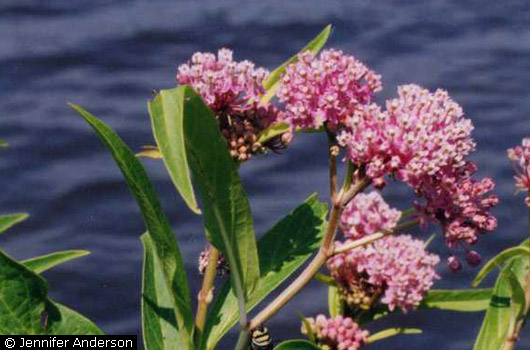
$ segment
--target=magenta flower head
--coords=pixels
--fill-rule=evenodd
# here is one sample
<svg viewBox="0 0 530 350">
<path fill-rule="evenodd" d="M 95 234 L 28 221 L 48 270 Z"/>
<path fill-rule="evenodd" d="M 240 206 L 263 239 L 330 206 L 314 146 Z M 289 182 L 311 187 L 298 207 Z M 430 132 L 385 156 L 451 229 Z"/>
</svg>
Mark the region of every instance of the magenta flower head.
<svg viewBox="0 0 530 350">
<path fill-rule="evenodd" d="M 378 232 L 385 232 L 393 229 L 397 224 L 401 216 L 401 212 L 389 206 L 378 192 L 375 191 L 368 194 L 359 194 L 346 206 L 341 217 L 340 223 L 340 227 L 345 237 L 351 239 L 356 239 Z"/>
<path fill-rule="evenodd" d="M 249 103 L 250 100 L 259 98 L 264 92 L 262 83 L 267 77 L 269 73 L 265 68 L 256 68 L 252 62 L 246 60 L 239 62 L 233 60 L 233 51 L 224 48 L 219 50 L 217 56 L 212 53 L 203 53 L 199 52 L 194 54 L 189 63 L 183 64 L 178 67 L 177 79 L 180 84 L 186 84 L 192 86 L 202 97 L 212 110 L 219 111 L 229 108 L 239 108 Z"/>
<path fill-rule="evenodd" d="M 205 248 L 200 254 L 198 260 L 198 269 L 200 274 L 203 275 L 206 271 L 207 266 L 210 259 L 210 248 Z M 217 275 L 221 276 L 230 274 L 230 268 L 223 254 L 220 253 L 217 263 Z"/>
<path fill-rule="evenodd" d="M 387 101 L 385 112 L 373 104 L 355 111 L 346 123 L 346 128 L 338 137 L 339 144 L 347 149 L 348 155 L 354 164 L 366 167 L 366 174 L 373 179 L 375 184 L 384 185 L 383 176 L 388 173 L 394 173 L 402 180 L 414 187 L 419 186 L 426 176 L 431 177 L 443 178 L 444 172 L 448 169 L 465 166 L 465 157 L 474 150 L 475 144 L 471 137 L 472 125 L 470 120 L 465 118 L 459 105 L 452 100 L 444 90 L 437 90 L 434 94 L 416 85 L 405 85 L 398 88 L 398 98 Z"/>
<path fill-rule="evenodd" d="M 508 149 L 507 153 L 510 160 L 513 163 L 516 175 L 515 174 L 516 186 L 519 190 L 528 192 L 530 188 L 530 138 L 524 138 L 521 145 Z M 530 202 L 528 199 L 526 204 L 530 206 Z"/>
<path fill-rule="evenodd" d="M 321 314 L 315 318 L 306 318 L 306 320 L 316 341 L 323 349 L 334 350 L 356 350 L 367 343 L 369 334 L 369 332 L 363 329 L 349 317 L 338 316 L 333 318 L 327 318 Z M 311 333 L 306 329 L 306 325 L 302 324 L 301 333 L 307 335 Z"/>
<path fill-rule="evenodd" d="M 258 103 L 260 98 L 264 93 L 263 82 L 268 76 L 269 72 L 263 68 L 256 68 L 252 62 L 248 61 L 237 62 L 233 60 L 232 51 L 227 49 L 220 49 L 217 56 L 211 53 L 195 53 L 189 62 L 178 67 L 177 77 L 178 83 L 192 86 L 199 94 L 215 115 L 222 133 L 226 140 L 232 157 L 239 162 L 243 162 L 249 159 L 252 154 L 264 152 L 266 147 L 274 150 L 285 147 L 289 142 L 279 136 L 273 139 L 266 145 L 262 145 L 257 142 L 257 134 L 271 124 L 281 118 L 282 112 L 270 104 L 264 105 Z"/>
<path fill-rule="evenodd" d="M 415 308 L 419 305 L 425 294 L 439 277 L 435 271 L 435 266 L 441 261 L 437 255 L 427 252 L 423 242 L 408 235 L 386 237 L 364 247 L 352 250 L 335 256 L 328 260 L 328 268 L 332 276 L 337 282 L 343 298 L 349 305 L 364 308 L 368 308 L 381 297 L 380 301 L 388 306 L 391 311 L 398 307 L 406 312 Z"/>
<path fill-rule="evenodd" d="M 373 94 L 381 90 L 381 77 L 370 70 L 353 56 L 343 54 L 341 50 L 324 50 L 317 58 L 310 50 L 299 55 L 299 61 L 288 66 L 281 80 L 281 85 L 277 94 L 281 102 L 285 103 L 285 121 L 293 128 L 319 128 L 327 123 L 328 127 L 333 128 L 345 124 L 346 120 L 352 116 L 354 112 L 360 109 L 371 101 Z"/>
</svg>

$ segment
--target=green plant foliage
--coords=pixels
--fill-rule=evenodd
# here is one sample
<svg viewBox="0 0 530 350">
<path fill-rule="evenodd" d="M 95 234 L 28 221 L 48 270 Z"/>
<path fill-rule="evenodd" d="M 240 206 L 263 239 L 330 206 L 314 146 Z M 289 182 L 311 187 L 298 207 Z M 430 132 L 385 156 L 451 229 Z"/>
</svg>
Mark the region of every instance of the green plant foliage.
<svg viewBox="0 0 530 350">
<path fill-rule="evenodd" d="M 321 350 L 321 348 L 314 344 L 306 340 L 298 339 L 300 340 L 291 340 L 285 341 L 281 343 L 274 348 L 274 350 Z"/>
<path fill-rule="evenodd" d="M 256 287 L 250 295 L 246 306 L 249 311 L 268 295 L 299 268 L 312 254 L 319 246 L 326 224 L 325 218 L 327 214 L 327 204 L 320 202 L 314 193 L 301 205 L 281 220 L 259 240 L 258 247 L 261 276 Z M 206 325 L 207 349 L 213 349 L 222 336 L 237 322 L 237 301 L 229 285 L 225 285 L 221 290 L 213 306 Z"/>
<path fill-rule="evenodd" d="M 156 255 L 151 238 L 148 234 L 144 234 L 141 238 L 144 249 L 143 270 L 142 295 L 141 301 L 143 338 L 144 346 L 146 350 L 165 350 L 174 349 L 175 345 L 179 343 L 178 336 L 178 328 L 173 310 L 174 306 L 171 295 L 166 287 L 163 270 L 159 260 Z"/>
<path fill-rule="evenodd" d="M 479 272 L 472 283 L 472 287 L 477 287 L 487 276 L 488 274 L 496 268 L 501 266 L 505 262 L 517 256 L 524 256 L 528 257 L 530 253 L 530 249 L 525 246 L 521 245 L 506 249 L 487 262 Z"/>
<path fill-rule="evenodd" d="M 90 321 L 76 312 L 47 298 L 48 287 L 46 281 L 23 265 L 12 259 L 0 250 L 0 335 L 94 335 L 103 334 L 101 330 Z"/>
<path fill-rule="evenodd" d="M 71 105 L 97 133 L 104 144 L 110 152 L 121 170 L 131 191 L 139 206 L 145 223 L 153 242 L 157 256 L 160 260 L 163 270 L 166 287 L 172 296 L 175 307 L 174 311 L 179 330 L 180 350 L 192 349 L 193 318 L 191 311 L 191 301 L 187 279 L 179 247 L 176 242 L 171 228 L 144 168 L 132 152 L 111 128 L 86 111 L 76 105 Z"/>
<path fill-rule="evenodd" d="M 329 313 L 331 317 L 335 317 L 341 314 L 343 314 L 344 310 L 344 305 L 340 297 L 338 289 L 336 286 L 329 286 L 328 289 L 328 303 Z"/>
<path fill-rule="evenodd" d="M 486 310 L 489 306 L 493 291 L 490 287 L 489 289 L 454 290 L 430 290 L 420 305 L 421 308 L 425 308 L 463 312 L 474 312 Z"/>
<path fill-rule="evenodd" d="M 10 145 L 8 143 L 2 140 L 0 140 L 0 148 L 6 148 Z"/>
<path fill-rule="evenodd" d="M 29 215 L 24 213 L 19 213 L 21 214 L 11 214 L 0 216 L 0 234 L 6 231 L 10 228 L 19 223 L 25 220 L 29 217 Z"/>
<path fill-rule="evenodd" d="M 513 318 L 520 312 L 520 306 L 516 302 L 512 302 L 512 297 L 514 297 L 514 292 L 512 288 L 513 281 L 510 281 L 513 276 L 521 283 L 523 283 L 528 265 L 528 258 L 519 256 L 509 260 L 503 268 L 495 284 L 492 297 L 473 349 L 476 350 L 496 350 L 500 349 L 507 336 L 510 326 L 513 322 Z M 519 292 L 515 290 L 515 298 Z"/>
<path fill-rule="evenodd" d="M 22 264 L 34 272 L 40 274 L 56 266 L 75 259 L 91 254 L 89 251 L 81 250 L 69 250 L 65 251 L 56 252 L 22 261 Z"/>
<path fill-rule="evenodd" d="M 368 338 L 368 344 L 372 343 L 391 337 L 398 335 L 404 335 L 421 334 L 422 330 L 421 329 L 411 328 L 391 328 L 379 332 L 372 335 Z"/>
<path fill-rule="evenodd" d="M 210 110 L 190 87 L 184 86 L 176 89 L 181 90 L 185 100 L 184 111 L 184 132 L 187 156 L 192 173 L 194 182 L 202 199 L 206 234 L 211 243 L 224 254 L 230 265 L 232 286 L 240 302 L 241 314 L 248 293 L 253 289 L 260 275 L 257 249 L 250 206 L 244 190 L 240 182 L 237 165 L 230 156 L 226 143 Z"/>
<path fill-rule="evenodd" d="M 160 91 L 154 99 L 148 102 L 148 107 L 154 136 L 160 153 L 162 157 L 167 170 L 174 184 L 184 200 L 192 211 L 199 214 L 200 212 L 195 196 L 192 185 L 186 152 L 184 129 L 184 108 L 185 88 L 176 88 L 178 89 L 164 90 Z"/>
<path fill-rule="evenodd" d="M 298 54 L 294 55 L 276 69 L 270 73 L 266 81 L 262 84 L 267 92 L 266 95 L 262 97 L 260 101 L 263 103 L 270 101 L 275 94 L 279 86 L 279 83 L 281 76 L 285 71 L 286 67 L 290 64 L 298 61 Z M 331 33 L 332 28 L 331 24 L 324 28 L 316 37 L 303 48 L 298 52 L 301 53 L 307 51 L 311 51 L 316 54 L 319 52 L 326 43 Z"/>
</svg>

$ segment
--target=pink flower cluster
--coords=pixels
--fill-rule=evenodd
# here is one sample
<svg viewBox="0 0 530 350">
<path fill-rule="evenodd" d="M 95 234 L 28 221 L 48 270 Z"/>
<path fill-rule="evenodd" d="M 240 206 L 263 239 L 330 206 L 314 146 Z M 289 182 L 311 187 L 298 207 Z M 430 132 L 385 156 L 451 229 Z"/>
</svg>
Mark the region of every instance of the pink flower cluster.
<svg viewBox="0 0 530 350">
<path fill-rule="evenodd" d="M 320 345 L 325 347 L 330 350 L 356 350 L 367 343 L 369 332 L 363 329 L 349 317 L 338 316 L 333 318 L 327 318 L 321 314 L 315 318 L 307 318 L 306 320 L 309 324 L 311 328 L 311 332 L 315 337 L 315 339 Z M 307 336 L 310 332 L 306 328 L 305 324 L 302 324 L 301 332 Z"/>
<path fill-rule="evenodd" d="M 285 121 L 293 128 L 299 127 L 303 129 L 312 128 L 319 128 L 325 123 L 331 128 L 342 125 L 357 111 L 370 102 L 374 93 L 381 90 L 381 77 L 370 70 L 353 56 L 343 54 L 341 50 L 324 50 L 318 58 L 310 51 L 299 54 L 299 61 L 288 66 L 282 78 L 281 85 L 277 94 L 281 102 L 285 103 Z"/>
<path fill-rule="evenodd" d="M 373 179 L 375 184 L 384 185 L 383 176 L 388 173 L 395 173 L 404 181 L 415 187 L 419 186 L 426 176 L 435 176 L 441 179 L 447 169 L 462 167 L 465 163 L 465 157 L 474 150 L 475 144 L 471 137 L 472 125 L 470 120 L 465 118 L 459 105 L 452 100 L 444 90 L 438 90 L 434 93 L 415 85 L 406 85 L 398 87 L 398 98 L 387 101 L 385 112 L 376 105 L 372 104 L 354 112 L 346 123 L 346 128 L 338 137 L 339 144 L 347 148 L 348 156 L 354 164 L 365 166 L 367 175 Z"/>
<path fill-rule="evenodd" d="M 269 72 L 264 68 L 256 68 L 252 62 L 246 60 L 239 62 L 234 61 L 232 51 L 228 49 L 219 49 L 217 57 L 212 53 L 203 53 L 199 52 L 192 55 L 191 61 L 178 67 L 177 79 L 180 84 L 186 84 L 192 86 L 202 97 L 212 110 L 217 111 L 225 110 L 228 108 L 239 108 L 249 103 L 251 99 L 257 99 L 264 93 L 263 82 L 268 76 Z"/>
<path fill-rule="evenodd" d="M 439 262 L 439 257 L 426 251 L 424 244 L 421 240 L 414 239 L 408 235 L 401 235 L 397 236 L 388 236 L 362 248 L 352 250 L 335 256 L 328 260 L 328 267 L 331 274 L 337 282 L 343 292 L 347 292 L 358 289 L 361 284 L 366 283 L 382 292 L 381 302 L 386 303 L 391 311 L 398 307 L 406 312 L 417 307 L 423 298 L 425 293 L 432 287 L 435 279 L 439 278 L 435 271 L 435 267 Z"/>
<path fill-rule="evenodd" d="M 387 204 L 379 193 L 374 191 L 368 194 L 360 193 L 347 205 L 342 214 L 340 222 L 340 227 L 345 237 L 352 239 L 357 239 L 378 232 L 388 231 L 394 228 L 397 224 L 402 214 L 399 210 L 392 208 Z"/>
<path fill-rule="evenodd" d="M 471 177 L 476 171 L 476 165 L 469 163 L 457 172 L 452 174 L 448 172 L 443 179 L 430 178 L 425 180 L 416 190 L 419 196 L 425 199 L 424 203 L 417 202 L 416 207 L 419 212 L 428 218 L 438 221 L 442 226 L 448 247 L 452 248 L 462 244 L 474 244 L 478 239 L 480 233 L 489 232 L 495 230 L 497 226 L 497 219 L 490 213 L 490 209 L 498 204 L 498 197 L 494 195 L 486 195 L 495 188 L 493 181 L 487 177 L 481 180 L 476 180 Z"/>
<path fill-rule="evenodd" d="M 530 187 L 530 138 L 524 138 L 521 145 L 508 149 L 507 153 L 509 159 L 513 162 L 516 174 L 515 176 L 516 184 L 517 188 L 523 191 L 529 191 Z M 530 205 L 530 200 L 527 199 L 527 205 Z"/>
<path fill-rule="evenodd" d="M 198 260 L 198 270 L 201 275 L 205 273 L 210 257 L 210 248 L 205 248 L 200 254 Z M 217 273 L 219 276 L 226 275 L 230 274 L 230 268 L 224 256 L 220 253 L 217 263 Z"/>
</svg>

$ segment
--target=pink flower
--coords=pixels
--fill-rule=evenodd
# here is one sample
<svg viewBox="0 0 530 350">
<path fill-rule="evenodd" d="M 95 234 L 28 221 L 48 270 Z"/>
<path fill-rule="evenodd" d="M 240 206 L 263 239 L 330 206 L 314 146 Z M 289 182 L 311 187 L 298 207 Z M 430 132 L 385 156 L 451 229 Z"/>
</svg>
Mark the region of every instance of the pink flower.
<svg viewBox="0 0 530 350">
<path fill-rule="evenodd" d="M 439 262 L 439 256 L 427 252 L 423 242 L 408 235 L 400 235 L 398 236 L 388 236 L 362 248 L 355 249 L 335 256 L 328 260 L 328 268 L 332 276 L 337 282 L 344 298 L 347 303 L 367 308 L 382 295 L 381 302 L 386 303 L 391 311 L 398 307 L 405 312 L 415 308 L 419 305 L 425 294 L 432 286 L 435 279 L 439 278 L 435 271 L 435 267 Z"/>
<path fill-rule="evenodd" d="M 516 183 L 517 188 L 522 191 L 529 191 L 530 187 L 530 138 L 524 138 L 521 145 L 513 148 L 508 149 L 507 153 L 509 159 L 513 162 L 515 171 L 516 173 L 515 177 Z M 530 203 L 527 199 L 527 204 L 530 205 Z"/>
<path fill-rule="evenodd" d="M 318 58 L 310 51 L 299 54 L 299 61 L 288 66 L 281 80 L 281 85 L 277 94 L 281 102 L 285 103 L 285 120 L 292 128 L 299 127 L 303 129 L 320 127 L 326 122 L 330 128 L 345 124 L 347 119 L 351 117 L 355 111 L 360 109 L 371 101 L 373 94 L 381 90 L 381 77 L 370 70 L 353 56 L 343 54 L 342 51 L 332 49 L 323 51 Z"/>
<path fill-rule="evenodd" d="M 333 318 L 327 318 L 321 314 L 315 318 L 305 318 L 311 328 L 311 332 L 315 337 L 316 342 L 322 346 L 326 347 L 330 350 L 356 350 L 367 343 L 369 332 L 363 329 L 349 317 L 338 316 Z M 310 333 L 306 328 L 305 324 L 302 324 L 301 333 L 307 335 Z"/>
<path fill-rule="evenodd" d="M 238 108 L 249 103 L 251 99 L 258 99 L 264 92 L 262 83 L 268 76 L 269 72 L 264 68 L 256 68 L 253 62 L 245 61 L 237 62 L 233 60 L 233 51 L 223 48 L 218 51 L 217 57 L 212 53 L 204 53 L 198 52 L 193 55 L 189 63 L 183 64 L 178 67 L 177 79 L 180 84 L 186 84 L 192 86 L 202 97 L 212 110 L 219 111 L 229 108 Z"/>
<path fill-rule="evenodd" d="M 458 168 L 465 165 L 465 158 L 476 146 L 471 137 L 472 125 L 470 120 L 464 117 L 461 107 L 451 99 L 445 91 L 437 90 L 434 94 L 416 85 L 405 85 L 398 88 L 398 98 L 387 101 L 385 112 L 374 104 L 366 106 L 362 109 L 357 109 L 347 121 L 345 130 L 339 134 L 338 139 L 340 145 L 347 148 L 348 156 L 354 164 L 365 167 L 367 175 L 383 185 L 382 177 L 388 173 L 395 173 L 402 180 L 414 187 L 418 186 L 426 176 L 435 176 L 441 179 L 447 169 Z"/>
<path fill-rule="evenodd" d="M 397 224 L 401 216 L 401 212 L 399 210 L 392 208 L 387 204 L 379 193 L 374 191 L 368 194 L 359 194 L 346 206 L 341 217 L 340 227 L 345 237 L 355 239 L 378 232 L 388 231 L 394 228 Z"/>
<path fill-rule="evenodd" d="M 192 86 L 200 95 L 214 113 L 222 133 L 227 142 L 231 156 L 238 162 L 248 161 L 252 154 L 264 152 L 266 147 L 275 150 L 286 147 L 287 142 L 279 136 L 264 145 L 257 142 L 257 135 L 263 130 L 282 116 L 282 111 L 271 105 L 262 105 L 258 103 L 260 98 L 264 93 L 263 82 L 268 76 L 269 72 L 263 68 L 256 68 L 252 62 L 248 61 L 237 62 L 232 59 L 232 50 L 220 49 L 216 57 L 213 53 L 195 53 L 189 62 L 178 67 L 177 79 L 180 84 L 186 84 Z"/>
<path fill-rule="evenodd" d="M 210 255 L 210 248 L 205 248 L 200 254 L 198 261 L 198 270 L 201 275 L 205 273 L 209 261 Z M 217 272 L 218 276 L 230 274 L 230 268 L 227 262 L 222 254 L 220 253 L 217 263 Z"/>
</svg>

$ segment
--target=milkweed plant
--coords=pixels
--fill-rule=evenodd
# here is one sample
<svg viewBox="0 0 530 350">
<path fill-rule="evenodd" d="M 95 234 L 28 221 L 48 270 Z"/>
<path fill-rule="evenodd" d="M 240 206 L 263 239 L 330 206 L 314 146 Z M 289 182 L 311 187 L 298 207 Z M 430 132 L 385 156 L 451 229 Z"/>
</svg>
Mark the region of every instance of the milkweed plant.
<svg viewBox="0 0 530 350">
<path fill-rule="evenodd" d="M 418 308 L 486 313 L 474 346 L 474 350 L 514 350 L 530 308 L 529 239 L 500 253 L 481 267 L 470 289 L 434 290 L 440 275 L 440 265 L 446 263 L 452 273 L 481 265 L 481 255 L 472 247 L 497 229 L 497 220 L 490 210 L 499 204 L 492 179 L 477 177 L 477 166 L 468 158 L 477 146 L 472 137 L 473 124 L 458 103 L 443 89 L 433 91 L 414 84 L 398 86 L 396 96 L 380 105 L 374 98 L 383 88 L 380 76 L 351 54 L 335 49 L 322 50 L 331 32 L 330 25 L 297 54 L 271 72 L 248 61 L 236 61 L 231 50 L 223 48 L 216 53 L 196 53 L 176 70 L 176 88 L 158 91 L 147 104 L 155 143 L 135 155 L 110 127 L 80 107 L 70 104 L 99 135 L 121 170 L 143 216 L 147 231 L 141 236 L 144 252 L 141 310 L 144 348 L 148 350 L 214 350 L 227 332 L 235 327 L 239 333 L 237 342 L 220 350 L 357 350 L 396 335 L 421 333 L 420 329 L 399 326 L 376 332 L 378 321 L 393 313 L 414 313 Z M 289 152 L 289 145 L 301 132 L 328 139 L 330 197 L 310 196 L 257 239 L 249 203 L 238 173 L 247 163 Z M 39 274 L 56 265 L 86 255 L 86 251 L 61 251 L 19 262 L 0 251 L 0 334 L 102 334 L 101 330 L 85 317 L 47 297 L 47 283 Z M 196 263 L 203 280 L 198 295 L 192 297 L 177 240 L 139 157 L 161 159 L 172 182 L 193 215 L 202 215 L 207 246 Z M 292 315 L 292 322 L 300 323 L 300 334 L 292 334 L 292 340 L 274 342 L 274 329 L 268 330 L 265 325 L 314 278 L 328 291 L 328 313 L 315 315 Z M 515 187 L 526 195 L 526 205 L 530 207 L 530 138 L 506 152 L 515 169 Z M 398 210 L 385 201 L 385 189 L 399 181 L 407 186 L 414 197 L 407 210 Z M 411 228 L 436 228 L 448 247 L 440 256 L 429 251 L 429 241 L 411 233 Z M 25 213 L 0 216 L 0 233 L 26 218 Z M 476 288 L 490 273 L 499 272 L 493 288 Z M 273 292 L 277 296 L 268 303 L 261 302 Z M 195 311 L 191 299 L 198 298 Z"/>
</svg>

